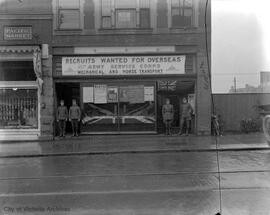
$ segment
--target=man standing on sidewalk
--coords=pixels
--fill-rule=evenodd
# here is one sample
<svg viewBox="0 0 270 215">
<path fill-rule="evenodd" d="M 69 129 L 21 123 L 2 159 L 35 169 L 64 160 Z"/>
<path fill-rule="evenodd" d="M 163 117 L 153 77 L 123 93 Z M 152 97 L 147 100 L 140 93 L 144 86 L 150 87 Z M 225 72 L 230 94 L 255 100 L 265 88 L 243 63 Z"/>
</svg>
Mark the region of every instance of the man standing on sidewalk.
<svg viewBox="0 0 270 215">
<path fill-rule="evenodd" d="M 81 112 L 80 108 L 77 104 L 75 99 L 72 100 L 72 105 L 69 110 L 69 119 L 71 122 L 72 126 L 73 136 L 78 136 L 78 128 L 81 116 Z"/>
<path fill-rule="evenodd" d="M 187 98 L 183 98 L 183 102 L 180 108 L 180 129 L 178 135 L 182 135 L 184 122 L 186 125 L 186 136 L 190 135 L 189 134 L 190 127 L 191 123 L 191 118 L 193 111 L 193 109 L 190 103 L 189 104 Z"/>
<path fill-rule="evenodd" d="M 64 104 L 64 100 L 62 100 L 60 101 L 60 105 L 57 109 L 57 114 L 56 116 L 59 128 L 59 133 L 60 131 L 59 136 L 61 137 L 65 137 L 66 123 L 66 122 L 68 118 L 68 112 L 67 108 Z"/>
<path fill-rule="evenodd" d="M 174 119 L 174 109 L 173 105 L 170 104 L 170 101 L 167 97 L 166 102 L 167 103 L 162 106 L 162 111 L 163 121 L 165 125 L 166 131 L 166 135 L 171 135 L 171 126 Z"/>
</svg>

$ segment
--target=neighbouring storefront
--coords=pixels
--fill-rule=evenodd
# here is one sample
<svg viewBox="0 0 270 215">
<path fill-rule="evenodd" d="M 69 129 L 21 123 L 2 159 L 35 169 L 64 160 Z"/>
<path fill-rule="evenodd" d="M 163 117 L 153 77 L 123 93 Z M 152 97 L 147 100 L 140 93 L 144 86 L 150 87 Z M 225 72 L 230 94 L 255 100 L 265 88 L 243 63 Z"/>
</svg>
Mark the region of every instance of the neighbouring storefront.
<svg viewBox="0 0 270 215">
<path fill-rule="evenodd" d="M 40 97 L 39 84 L 42 80 L 37 81 L 37 74 L 38 70 L 37 67 L 40 67 L 40 50 L 40 46 L 0 46 L 0 123 L 0 133 L 3 138 L 7 135 L 31 135 L 37 137 L 40 135 L 40 113 L 39 109 Z"/>
<path fill-rule="evenodd" d="M 129 55 L 63 55 L 53 56 L 53 72 L 56 95 L 55 104 L 59 104 L 60 99 L 64 99 L 67 106 L 71 106 L 72 99 L 76 99 L 82 110 L 82 122 L 80 127 L 81 133 L 89 134 L 96 133 L 158 133 L 163 132 L 163 128 L 161 108 L 164 103 L 166 98 L 170 98 L 171 102 L 175 107 L 175 114 L 174 127 L 179 127 L 179 110 L 181 103 L 183 97 L 188 97 L 195 110 L 196 108 L 196 79 L 195 54 L 151 54 L 147 55 L 143 54 Z M 196 123 L 196 119 L 194 116 L 193 123 L 193 131 L 195 131 Z"/>
</svg>

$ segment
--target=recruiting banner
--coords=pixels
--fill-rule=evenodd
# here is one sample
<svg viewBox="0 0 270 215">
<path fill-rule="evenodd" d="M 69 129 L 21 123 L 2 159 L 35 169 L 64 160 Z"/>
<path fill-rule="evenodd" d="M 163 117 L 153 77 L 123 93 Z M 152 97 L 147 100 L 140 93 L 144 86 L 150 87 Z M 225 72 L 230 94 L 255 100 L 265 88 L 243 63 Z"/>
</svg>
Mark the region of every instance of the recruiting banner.
<svg viewBox="0 0 270 215">
<path fill-rule="evenodd" d="M 156 75 L 179 74 L 185 74 L 185 55 L 169 55 L 167 56 L 119 56 L 107 57 L 109 56 L 101 57 L 62 57 L 62 74 L 65 76 L 105 76 L 136 75 Z"/>
</svg>

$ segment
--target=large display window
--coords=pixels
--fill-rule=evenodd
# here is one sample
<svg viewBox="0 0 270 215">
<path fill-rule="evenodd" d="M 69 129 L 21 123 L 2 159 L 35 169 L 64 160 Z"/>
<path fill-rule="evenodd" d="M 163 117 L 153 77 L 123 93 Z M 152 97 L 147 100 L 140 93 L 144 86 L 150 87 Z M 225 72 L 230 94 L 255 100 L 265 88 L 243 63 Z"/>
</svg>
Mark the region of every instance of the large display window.
<svg viewBox="0 0 270 215">
<path fill-rule="evenodd" d="M 0 128 L 3 129 L 21 128 L 25 129 L 29 128 L 34 129 L 38 128 L 38 98 L 37 89 L 9 88 L 0 88 Z"/>
<path fill-rule="evenodd" d="M 82 132 L 109 132 L 107 131 L 116 132 L 156 132 L 156 112 L 155 89 L 155 83 L 111 83 L 107 84 L 101 83 L 86 83 L 81 85 L 81 93 L 82 97 L 81 101 L 83 110 L 82 129 L 81 127 Z"/>
</svg>

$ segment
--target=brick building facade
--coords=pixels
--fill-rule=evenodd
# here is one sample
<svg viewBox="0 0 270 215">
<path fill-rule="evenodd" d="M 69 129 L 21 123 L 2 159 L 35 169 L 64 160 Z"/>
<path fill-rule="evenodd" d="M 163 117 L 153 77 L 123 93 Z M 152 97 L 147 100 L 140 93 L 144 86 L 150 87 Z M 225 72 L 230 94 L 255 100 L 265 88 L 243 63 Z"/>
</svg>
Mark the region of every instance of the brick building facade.
<svg viewBox="0 0 270 215">
<path fill-rule="evenodd" d="M 0 2 L 0 71 L 1 75 L 0 86 L 1 97 L 0 112 L 0 133 L 1 139 L 36 139 L 42 137 L 51 137 L 53 132 L 52 122 L 54 118 L 53 113 L 53 103 L 52 57 L 49 53 L 48 49 L 52 40 L 52 5 L 50 0 L 29 0 L 25 1 L 9 0 Z M 37 80 L 37 75 L 39 76 L 39 83 Z"/>
<path fill-rule="evenodd" d="M 60 99 L 64 99 L 68 107 L 72 99 L 76 99 L 82 110 L 82 122 L 80 128 L 81 132 L 86 134 L 93 133 L 161 133 L 163 128 L 161 116 L 161 107 L 166 98 L 170 99 L 176 110 L 174 124 L 176 128 L 179 124 L 179 111 L 183 97 L 189 98 L 195 110 L 195 116 L 192 120 L 192 131 L 197 134 L 210 134 L 211 114 L 211 93 L 205 42 L 205 12 L 206 0 L 138 0 L 134 1 L 120 0 L 54 0 L 38 1 L 30 0 L 19 3 L 14 0 L 6 2 L 5 10 L 1 12 L 1 31 L 4 31 L 4 26 L 32 26 L 32 40 L 9 40 L 0 37 L 0 45 L 3 50 L 2 54 L 8 54 L 7 46 L 37 46 L 42 54 L 42 67 L 43 93 L 38 96 L 39 122 L 36 133 L 40 137 L 51 137 L 54 133 L 54 111 Z M 25 7 L 24 11 L 31 10 L 33 14 L 18 15 L 14 8 L 20 7 L 16 4 L 31 5 L 32 9 Z M 208 45 L 211 40 L 211 20 L 209 3 L 206 21 L 207 21 Z M 46 54 L 47 46 L 41 44 L 48 44 L 49 50 Z M 210 59 L 211 49 L 210 45 L 208 50 Z M 7 87 L 3 81 L 1 87 Z M 1 131 L 6 132 L 5 127 Z"/>
</svg>

